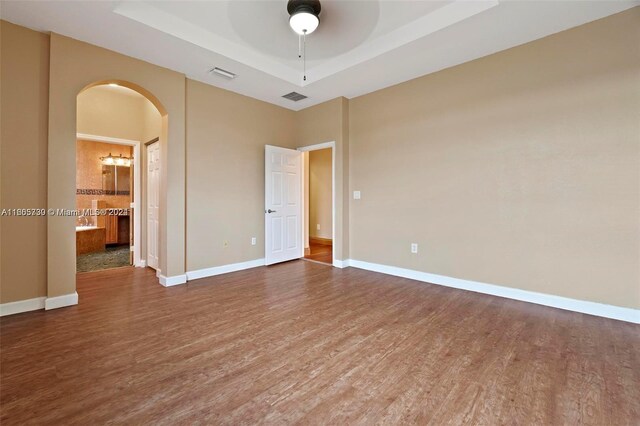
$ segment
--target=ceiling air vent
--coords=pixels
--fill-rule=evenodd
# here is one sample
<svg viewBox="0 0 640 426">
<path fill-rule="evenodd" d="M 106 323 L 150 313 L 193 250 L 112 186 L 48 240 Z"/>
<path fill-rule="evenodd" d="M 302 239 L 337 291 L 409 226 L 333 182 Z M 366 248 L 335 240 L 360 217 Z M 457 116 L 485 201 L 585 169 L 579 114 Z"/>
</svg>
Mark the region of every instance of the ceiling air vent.
<svg viewBox="0 0 640 426">
<path fill-rule="evenodd" d="M 293 101 L 296 102 L 307 98 L 307 96 L 301 94 L 296 92 L 291 92 L 287 94 L 282 96 L 282 97 Z"/>
<path fill-rule="evenodd" d="M 208 71 L 211 73 L 214 73 L 228 79 L 232 79 L 236 78 L 236 74 L 226 70 L 216 67 L 215 67 Z"/>
</svg>

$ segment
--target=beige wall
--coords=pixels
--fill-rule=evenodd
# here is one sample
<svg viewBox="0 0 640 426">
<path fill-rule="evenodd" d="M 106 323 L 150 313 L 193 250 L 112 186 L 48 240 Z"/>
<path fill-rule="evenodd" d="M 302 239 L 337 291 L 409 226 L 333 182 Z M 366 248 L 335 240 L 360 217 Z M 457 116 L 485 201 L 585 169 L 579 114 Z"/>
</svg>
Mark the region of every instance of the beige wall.
<svg viewBox="0 0 640 426">
<path fill-rule="evenodd" d="M 308 224 L 310 236 L 319 238 L 332 239 L 332 149 L 328 148 L 309 152 L 309 220 Z M 317 229 L 320 224 L 320 230 Z"/>
<path fill-rule="evenodd" d="M 335 162 L 335 190 L 336 194 L 335 217 L 335 228 L 336 236 L 333 247 L 335 259 L 342 260 L 349 258 L 349 149 L 350 142 L 349 125 L 349 101 L 344 98 L 338 98 L 316 106 L 305 109 L 296 113 L 296 136 L 297 146 L 306 146 L 334 141 L 336 145 Z"/>
<path fill-rule="evenodd" d="M 475 61 L 352 100 L 350 113 L 351 187 L 362 191 L 362 199 L 351 202 L 351 258 L 533 291 L 633 308 L 640 308 L 640 43 L 640 7 L 635 9 Z M 412 241 L 421 245 L 417 255 L 409 253 Z"/>
<path fill-rule="evenodd" d="M 86 134 L 111 137 L 146 142 L 146 136 L 150 132 L 159 136 L 161 116 L 151 102 L 142 96 L 126 94 L 103 85 L 90 88 L 79 94 L 77 98 L 77 132 Z"/>
<path fill-rule="evenodd" d="M 159 112 L 154 105 L 145 98 L 143 104 L 143 115 L 142 120 L 143 126 L 142 135 L 140 140 L 144 143 L 148 142 L 156 138 L 159 138 L 161 134 L 162 124 L 162 118 Z M 143 154 L 147 151 L 143 150 Z M 141 163 L 146 165 L 146 162 Z"/>
<path fill-rule="evenodd" d="M 0 20 L 1 59 L 0 89 L 0 200 L 1 208 L 47 208 L 47 139 L 49 60 L 49 37 Z M 47 292 L 47 221 L 46 217 L 5 217 L 0 218 L 0 303 L 46 296 Z"/>
<path fill-rule="evenodd" d="M 304 223 L 306 224 L 303 231 L 304 237 L 304 245 L 305 249 L 309 249 L 309 225 L 310 221 L 309 216 L 309 158 L 309 152 L 303 152 L 303 171 L 304 193 Z"/>
<path fill-rule="evenodd" d="M 75 163 L 76 95 L 89 85 L 114 79 L 140 90 L 160 108 L 163 118 L 156 118 L 163 155 L 161 254 L 165 276 L 264 257 L 264 144 L 295 147 L 336 141 L 336 258 L 370 261 L 483 282 L 629 307 L 640 307 L 640 123 L 640 86 L 639 7 L 554 36 L 349 101 L 342 97 L 296 113 L 187 79 L 180 74 L 55 34 L 47 36 L 2 21 L 0 193 L 1 207 L 73 207 L 75 203 Z M 75 291 L 74 218 L 20 219 L 3 217 L 0 223 L 0 302 L 5 302 L 65 294 Z M 362 190 L 362 200 L 350 200 L 350 190 Z M 419 254 L 410 255 L 409 244 L 420 243 Z M 159 136 L 145 128 L 142 141 Z M 251 236 L 259 238 L 256 246 L 249 245 Z"/>
<path fill-rule="evenodd" d="M 295 112 L 194 81 L 187 80 L 187 198 L 187 271 L 264 258 L 264 180 L 265 144 L 293 148 L 297 146 L 293 131 Z M 257 238 L 257 246 L 250 245 L 252 236 Z M 230 245 L 225 249 L 222 244 L 226 240 Z"/>
<path fill-rule="evenodd" d="M 69 189 L 75 186 L 75 166 L 76 98 L 82 90 L 97 83 L 113 81 L 134 89 L 149 98 L 163 115 L 162 133 L 160 137 L 162 171 L 160 186 L 162 195 L 160 201 L 160 268 L 165 276 L 176 276 L 185 273 L 185 78 L 181 74 L 75 40 L 55 34 L 50 35 L 49 140 L 48 185 L 48 206 L 54 208 L 72 208 L 75 204 L 75 192 Z M 74 217 L 48 217 L 48 296 L 64 295 L 75 291 Z"/>
</svg>

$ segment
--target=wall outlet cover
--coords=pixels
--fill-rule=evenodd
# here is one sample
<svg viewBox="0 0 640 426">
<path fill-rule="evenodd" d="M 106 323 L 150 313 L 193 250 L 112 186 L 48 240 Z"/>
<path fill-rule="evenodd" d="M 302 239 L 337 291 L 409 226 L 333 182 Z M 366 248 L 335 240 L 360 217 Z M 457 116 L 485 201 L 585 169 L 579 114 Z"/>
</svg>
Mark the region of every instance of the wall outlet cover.
<svg viewBox="0 0 640 426">
<path fill-rule="evenodd" d="M 418 253 L 418 244 L 416 243 L 412 243 L 411 246 L 411 253 Z"/>
<path fill-rule="evenodd" d="M 251 240 L 251 245 L 256 245 L 257 241 L 256 237 L 252 237 Z"/>
<path fill-rule="evenodd" d="M 357 199 L 361 199 L 361 192 L 359 191 L 354 191 L 353 194 L 353 198 L 357 200 Z"/>
</svg>

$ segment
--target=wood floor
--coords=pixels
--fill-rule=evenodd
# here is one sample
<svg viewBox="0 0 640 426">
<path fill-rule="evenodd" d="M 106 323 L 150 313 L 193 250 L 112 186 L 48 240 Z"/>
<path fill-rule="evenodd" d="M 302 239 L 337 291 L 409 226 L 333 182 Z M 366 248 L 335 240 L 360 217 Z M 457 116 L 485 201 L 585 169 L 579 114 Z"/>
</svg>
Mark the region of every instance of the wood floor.
<svg viewBox="0 0 640 426">
<path fill-rule="evenodd" d="M 389 424 L 545 424 L 640 425 L 640 326 L 348 268 L 341 270 L 310 262 L 296 261 L 194 281 L 168 289 L 159 286 L 152 270 L 125 268 L 78 275 L 79 305 L 47 312 L 34 312 L 5 317 L 0 321 L 1 353 L 0 419 L 3 426 L 22 424 L 103 424 L 108 422 L 132 424 Z"/>
<path fill-rule="evenodd" d="M 311 241 L 309 243 L 309 253 L 304 256 L 306 260 L 307 259 L 329 264 L 333 264 L 332 244 L 322 244 Z"/>
</svg>

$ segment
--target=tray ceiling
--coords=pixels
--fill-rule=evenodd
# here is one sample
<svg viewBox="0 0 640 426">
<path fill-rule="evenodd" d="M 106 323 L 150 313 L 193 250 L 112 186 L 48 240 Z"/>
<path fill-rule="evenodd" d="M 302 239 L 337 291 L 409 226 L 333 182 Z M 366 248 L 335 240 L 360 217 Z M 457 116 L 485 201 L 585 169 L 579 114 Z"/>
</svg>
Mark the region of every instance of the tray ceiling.
<svg viewBox="0 0 640 426">
<path fill-rule="evenodd" d="M 339 96 L 354 97 L 543 37 L 639 5 L 638 1 L 519 1 L 475 0 L 421 1 L 323 0 L 319 29 L 307 37 L 307 82 L 302 81 L 302 64 L 298 57 L 298 38 L 289 27 L 285 1 L 107 1 L 85 2 L 63 1 L 3 1 L 0 9 L 2 19 L 42 31 L 53 31 L 184 73 L 190 78 L 292 109 L 298 110 Z M 234 80 L 228 80 L 207 71 L 216 66 L 239 75 Z M 293 90 L 309 97 L 296 103 L 281 97 Z"/>
</svg>

